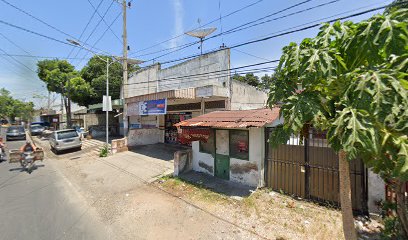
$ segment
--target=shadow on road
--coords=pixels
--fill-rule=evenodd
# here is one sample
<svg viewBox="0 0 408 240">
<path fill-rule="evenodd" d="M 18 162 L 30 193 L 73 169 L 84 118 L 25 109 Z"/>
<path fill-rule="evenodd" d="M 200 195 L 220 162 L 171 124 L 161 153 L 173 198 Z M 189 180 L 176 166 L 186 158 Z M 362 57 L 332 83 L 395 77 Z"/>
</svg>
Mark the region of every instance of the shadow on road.
<svg viewBox="0 0 408 240">
<path fill-rule="evenodd" d="M 17 167 L 19 168 L 13 168 L 9 169 L 10 172 L 15 171 L 19 171 L 19 169 L 21 173 L 22 172 L 26 171 L 26 169 L 21 167 Z M 45 165 L 43 164 L 39 164 L 41 165 L 37 165 L 33 166 L 33 168 L 31 169 L 35 170 L 39 168 L 40 167 L 45 167 Z"/>
</svg>

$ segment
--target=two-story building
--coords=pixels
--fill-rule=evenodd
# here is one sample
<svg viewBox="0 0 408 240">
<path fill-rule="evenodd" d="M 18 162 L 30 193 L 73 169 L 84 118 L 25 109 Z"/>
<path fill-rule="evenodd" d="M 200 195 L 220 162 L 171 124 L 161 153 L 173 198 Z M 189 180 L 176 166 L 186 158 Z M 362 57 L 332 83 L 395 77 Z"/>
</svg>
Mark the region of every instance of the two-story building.
<svg viewBox="0 0 408 240">
<path fill-rule="evenodd" d="M 129 146 L 159 143 L 179 143 L 177 129 L 174 124 L 203 114 L 218 110 L 243 110 L 261 108 L 266 105 L 267 97 L 266 93 L 244 83 L 231 79 L 230 62 L 230 49 L 221 49 L 221 50 L 202 55 L 198 57 L 167 68 L 162 69 L 160 64 L 154 64 L 135 73 L 130 77 L 125 88 L 125 103 L 127 107 L 127 123 L 124 128 L 128 127 L 128 142 Z"/>
</svg>

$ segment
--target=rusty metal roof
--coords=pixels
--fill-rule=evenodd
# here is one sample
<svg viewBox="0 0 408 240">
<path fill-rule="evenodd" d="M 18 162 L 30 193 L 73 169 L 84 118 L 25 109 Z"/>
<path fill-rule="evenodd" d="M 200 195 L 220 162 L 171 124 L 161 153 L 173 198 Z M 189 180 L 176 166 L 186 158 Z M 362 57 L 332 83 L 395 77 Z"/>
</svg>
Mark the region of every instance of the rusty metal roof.
<svg viewBox="0 0 408 240">
<path fill-rule="evenodd" d="M 225 128 L 239 128 L 258 127 L 262 127 L 274 121 L 279 118 L 279 108 L 274 108 L 272 109 L 266 108 L 262 109 L 246 110 L 218 111 L 217 111 L 206 114 L 187 120 L 186 120 L 174 125 L 180 127 L 202 127 Z"/>
</svg>

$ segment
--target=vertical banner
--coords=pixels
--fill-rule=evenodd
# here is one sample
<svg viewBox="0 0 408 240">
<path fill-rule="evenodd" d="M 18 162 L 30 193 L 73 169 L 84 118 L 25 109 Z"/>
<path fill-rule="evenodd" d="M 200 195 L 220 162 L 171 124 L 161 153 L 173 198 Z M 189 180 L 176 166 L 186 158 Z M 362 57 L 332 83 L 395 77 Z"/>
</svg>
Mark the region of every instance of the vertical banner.
<svg viewBox="0 0 408 240">
<path fill-rule="evenodd" d="M 109 97 L 107 99 L 105 94 L 103 97 L 103 109 L 101 110 L 106 111 L 112 111 L 112 105 L 111 96 L 107 96 Z"/>
<path fill-rule="evenodd" d="M 167 108 L 167 99 L 159 99 L 157 100 L 151 100 L 147 101 L 139 102 L 139 115 L 162 115 L 166 114 Z"/>
</svg>

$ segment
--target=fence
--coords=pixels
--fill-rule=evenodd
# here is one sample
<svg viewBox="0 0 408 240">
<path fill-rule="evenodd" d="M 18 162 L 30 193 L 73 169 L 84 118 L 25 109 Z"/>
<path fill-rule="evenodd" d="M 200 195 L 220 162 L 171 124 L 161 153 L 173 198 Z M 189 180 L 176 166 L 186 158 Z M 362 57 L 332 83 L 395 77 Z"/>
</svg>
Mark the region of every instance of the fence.
<svg viewBox="0 0 408 240">
<path fill-rule="evenodd" d="M 307 138 L 302 138 L 296 136 L 292 136 L 287 143 L 273 149 L 269 144 L 266 147 L 266 185 L 277 191 L 282 191 L 287 194 L 314 201 L 339 206 L 339 179 L 338 156 L 333 149 L 329 147 L 324 133 L 311 129 Z M 361 160 L 358 159 L 350 162 L 352 199 L 353 209 L 360 212 L 367 213 L 367 171 Z M 266 136 L 268 140 L 275 128 L 268 128 Z"/>
</svg>

